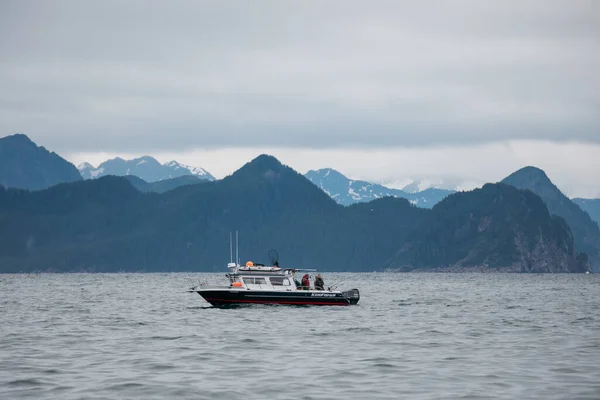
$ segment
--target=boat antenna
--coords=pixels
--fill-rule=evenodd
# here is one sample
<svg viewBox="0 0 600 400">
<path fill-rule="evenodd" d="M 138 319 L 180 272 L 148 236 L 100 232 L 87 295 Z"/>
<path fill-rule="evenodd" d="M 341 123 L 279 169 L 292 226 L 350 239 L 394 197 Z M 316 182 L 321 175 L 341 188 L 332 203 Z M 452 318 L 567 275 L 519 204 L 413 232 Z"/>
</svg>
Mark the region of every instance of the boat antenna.
<svg viewBox="0 0 600 400">
<path fill-rule="evenodd" d="M 230 248 L 230 263 L 234 262 L 233 261 L 233 257 L 232 240 L 232 234 L 231 231 L 229 236 Z"/>
<path fill-rule="evenodd" d="M 278 256 L 278 254 L 276 250 L 272 249 L 270 251 L 269 249 L 268 255 L 270 259 L 272 265 L 276 267 L 279 267 Z"/>
</svg>

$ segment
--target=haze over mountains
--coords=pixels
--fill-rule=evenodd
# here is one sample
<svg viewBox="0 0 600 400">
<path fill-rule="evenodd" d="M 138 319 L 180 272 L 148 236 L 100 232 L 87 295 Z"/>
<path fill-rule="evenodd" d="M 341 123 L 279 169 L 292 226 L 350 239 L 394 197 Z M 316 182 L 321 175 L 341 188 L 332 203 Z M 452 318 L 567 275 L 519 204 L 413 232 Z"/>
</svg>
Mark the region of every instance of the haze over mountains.
<svg viewBox="0 0 600 400">
<path fill-rule="evenodd" d="M 107 176 L 84 180 L 72 174 L 74 166 L 57 155 L 37 146 L 22 134 L 0 140 L 0 144 L 20 168 L 18 176 L 22 178 L 29 173 L 35 178 L 56 163 L 68 173 L 52 178 L 63 182 L 42 190 L 33 191 L 16 189 L 7 184 L 0 189 L 0 272 L 48 270 L 52 271 L 183 270 L 221 270 L 227 256 L 229 231 L 239 230 L 242 234 L 241 249 L 243 257 L 255 258 L 277 247 L 284 262 L 298 266 L 332 271 L 413 270 L 494 270 L 518 272 L 582 272 L 589 269 L 600 271 L 600 231 L 589 215 L 561 193 L 541 170 L 531 167 L 521 169 L 497 184 L 488 184 L 474 191 L 455 193 L 439 192 L 441 201 L 430 209 L 416 207 L 427 191 L 411 194 L 360 181 L 352 181 L 333 169 L 311 171 L 303 176 L 270 156 L 260 156 L 222 180 L 203 179 L 188 169 L 182 176 L 150 182 L 129 174 L 134 167 L 146 173 L 167 173 L 175 165 L 162 165 L 149 157 L 105 163 L 103 167 L 127 176 Z M 0 170 L 0 177 L 14 176 L 12 165 Z M 28 159 L 35 168 L 27 169 L 19 159 Z M 356 203 L 345 207 L 339 202 L 351 200 Z M 330 192 L 330 197 L 319 186 Z"/>
<path fill-rule="evenodd" d="M 74 172 L 73 165 L 56 154 L 36 145 L 25 135 L 18 134 L 0 138 L 0 144 L 7 152 L 10 147 L 11 155 L 4 156 L 0 161 L 6 164 L 0 171 L 1 184 L 6 187 L 15 187 L 35 190 L 48 187 L 58 183 L 67 182 L 79 179 Z M 141 180 L 132 179 L 132 183 L 140 190 L 161 192 L 172 189 L 181 184 L 191 184 L 215 179 L 205 168 L 189 166 L 173 161 L 162 164 L 149 155 L 129 160 L 118 158 L 108 160 L 95 167 L 88 163 L 81 163 L 78 168 L 82 178 L 91 179 L 109 175 L 137 177 Z M 310 170 L 305 175 L 308 179 L 327 193 L 340 204 L 349 205 L 358 202 L 366 202 L 386 196 L 403 197 L 419 207 L 430 208 L 448 195 L 456 191 L 432 187 L 435 182 L 412 181 L 401 190 L 370 182 L 350 179 L 332 168 L 324 168 L 317 170 Z M 595 199 L 574 199 L 573 201 L 590 214 L 594 221 L 600 222 L 600 213 Z M 31 159 L 29 151 L 37 147 L 41 153 L 53 154 L 53 162 L 47 162 L 42 158 L 32 162 L 24 162 Z M 40 178 L 32 175 L 29 182 L 26 174 L 19 172 L 29 168 L 37 168 L 37 174 L 53 177 L 43 184 L 38 183 Z M 20 174 L 20 181 L 13 178 Z M 422 186 L 428 189 L 419 190 Z M 172 178 L 187 177 L 180 179 Z"/>
<path fill-rule="evenodd" d="M 184 165 L 173 160 L 162 164 L 149 155 L 129 160 L 125 160 L 119 157 L 103 162 L 96 167 L 86 162 L 76 167 L 82 177 L 78 177 L 70 163 L 54 153 L 53 162 L 45 162 L 43 159 L 32 161 L 31 156 L 26 154 L 27 149 L 38 148 L 26 135 L 15 135 L 0 139 L 0 143 L 15 156 L 2 158 L 8 164 L 1 170 L 6 171 L 3 186 L 37 190 L 61 183 L 81 179 L 95 179 L 109 175 L 138 177 L 141 181 L 133 179 L 134 186 L 143 191 L 165 191 L 176 187 L 180 184 L 198 183 L 193 177 L 203 180 L 216 180 L 205 168 Z M 358 202 L 366 202 L 386 196 L 401 197 L 420 207 L 429 208 L 454 191 L 434 188 L 430 188 L 422 191 L 410 192 L 390 188 L 369 182 L 349 179 L 339 172 L 330 168 L 307 172 L 305 176 L 342 205 L 348 205 Z M 26 178 L 28 174 L 22 174 L 20 180 L 8 176 L 16 176 L 22 169 L 37 166 L 38 174 L 48 174 L 52 178 L 41 184 L 35 176 L 29 184 Z M 51 171 L 63 171 L 62 175 L 54 173 Z M 50 153 L 40 146 L 40 151 Z M 19 146 L 24 146 L 22 154 Z M 174 179 L 174 178 L 189 177 L 191 178 Z"/>
<path fill-rule="evenodd" d="M 413 180 L 411 179 L 409 183 L 402 185 L 401 189 L 405 192 L 410 193 L 414 193 L 421 192 L 425 190 L 433 188 L 436 189 L 441 189 L 453 192 L 455 192 L 457 187 L 460 187 L 460 182 L 446 182 L 442 179 L 434 181 L 426 179 L 419 179 Z M 386 186 L 393 186 L 391 185 L 383 184 Z"/>
</svg>

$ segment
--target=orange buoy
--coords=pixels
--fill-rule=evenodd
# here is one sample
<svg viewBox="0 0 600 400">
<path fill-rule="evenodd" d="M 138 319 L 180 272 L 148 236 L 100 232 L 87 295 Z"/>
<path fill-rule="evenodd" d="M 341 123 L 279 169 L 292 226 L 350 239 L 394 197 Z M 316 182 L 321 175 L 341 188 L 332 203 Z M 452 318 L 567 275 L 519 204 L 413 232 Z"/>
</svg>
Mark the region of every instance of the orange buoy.
<svg viewBox="0 0 600 400">
<path fill-rule="evenodd" d="M 234 287 L 241 287 L 243 286 L 241 282 L 233 282 L 232 285 Z"/>
<path fill-rule="evenodd" d="M 246 265 L 247 267 L 251 267 L 255 265 L 254 264 L 252 261 L 247 261 Z"/>
</svg>

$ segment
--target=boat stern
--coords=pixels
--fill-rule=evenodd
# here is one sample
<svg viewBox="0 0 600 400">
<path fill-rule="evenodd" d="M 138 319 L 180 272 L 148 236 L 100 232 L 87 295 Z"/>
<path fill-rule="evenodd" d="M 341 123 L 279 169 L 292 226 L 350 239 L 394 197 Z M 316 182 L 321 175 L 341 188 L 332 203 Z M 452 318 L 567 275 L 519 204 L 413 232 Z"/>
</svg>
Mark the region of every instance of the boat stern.
<svg viewBox="0 0 600 400">
<path fill-rule="evenodd" d="M 342 292 L 343 296 L 347 298 L 351 305 L 353 305 L 357 304 L 360 298 L 360 294 L 358 289 L 354 288 L 347 291 Z"/>
</svg>

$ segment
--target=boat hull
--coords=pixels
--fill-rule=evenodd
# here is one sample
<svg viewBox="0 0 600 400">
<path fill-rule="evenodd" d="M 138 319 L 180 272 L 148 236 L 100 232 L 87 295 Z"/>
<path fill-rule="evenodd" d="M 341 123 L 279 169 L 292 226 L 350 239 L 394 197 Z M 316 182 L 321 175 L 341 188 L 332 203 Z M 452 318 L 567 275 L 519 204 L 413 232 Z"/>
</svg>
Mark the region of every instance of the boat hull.
<svg viewBox="0 0 600 400">
<path fill-rule="evenodd" d="M 226 288 L 222 289 L 199 289 L 195 291 L 214 307 L 224 307 L 234 305 L 259 304 L 310 305 L 345 306 L 358 303 L 358 291 L 355 289 L 349 292 L 356 290 L 355 296 L 348 296 L 343 293 L 337 292 L 315 291 L 306 291 L 302 290 L 294 291 L 271 291 L 239 290 Z"/>
</svg>

